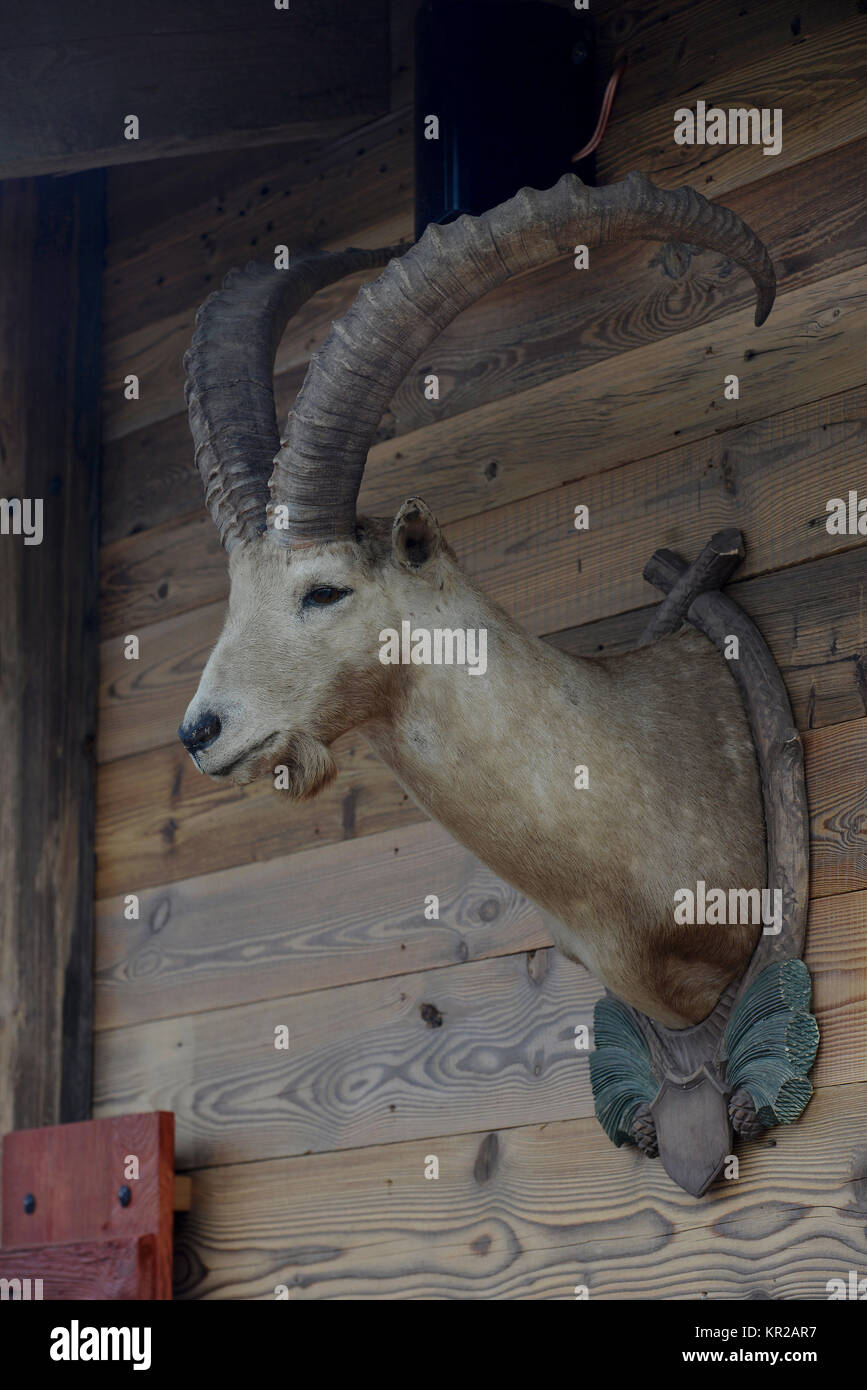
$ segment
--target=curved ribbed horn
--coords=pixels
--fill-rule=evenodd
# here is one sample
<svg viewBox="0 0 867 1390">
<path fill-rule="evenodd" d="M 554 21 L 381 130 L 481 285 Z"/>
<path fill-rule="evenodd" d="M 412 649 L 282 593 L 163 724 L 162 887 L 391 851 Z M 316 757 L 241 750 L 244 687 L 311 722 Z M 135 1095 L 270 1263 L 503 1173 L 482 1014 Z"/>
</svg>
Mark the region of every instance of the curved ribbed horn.
<svg viewBox="0 0 867 1390">
<path fill-rule="evenodd" d="M 193 341 L 184 358 L 186 374 L 185 392 L 197 466 L 203 480 L 206 504 L 220 532 L 222 542 L 228 552 L 240 541 L 254 538 L 265 530 L 268 480 L 280 442 L 273 393 L 273 370 L 277 348 L 289 318 L 320 288 L 358 270 L 380 267 L 407 247 L 368 250 L 352 248 L 340 253 L 302 252 L 290 259 L 286 269 L 255 261 L 226 275 L 222 288 L 210 295 L 198 310 Z"/>
<path fill-rule="evenodd" d="M 375 282 L 362 288 L 349 312 L 334 324 L 322 349 L 314 355 L 293 409 L 270 482 L 269 536 L 286 544 L 348 538 L 354 534 L 356 502 L 367 454 L 381 418 L 403 377 L 426 347 L 461 310 L 514 275 L 551 260 L 583 243 L 589 246 L 640 239 L 687 242 L 722 253 L 750 272 L 757 287 L 756 324 L 763 322 L 773 304 L 776 278 L 766 249 L 751 230 L 730 210 L 711 203 L 690 188 L 662 191 L 636 172 L 619 184 L 590 188 L 568 173 L 548 192 L 524 189 L 507 202 L 477 218 L 464 215 L 446 227 L 433 224 L 401 260 L 393 262 Z M 274 506 L 285 506 L 288 527 L 274 529 Z"/>
</svg>

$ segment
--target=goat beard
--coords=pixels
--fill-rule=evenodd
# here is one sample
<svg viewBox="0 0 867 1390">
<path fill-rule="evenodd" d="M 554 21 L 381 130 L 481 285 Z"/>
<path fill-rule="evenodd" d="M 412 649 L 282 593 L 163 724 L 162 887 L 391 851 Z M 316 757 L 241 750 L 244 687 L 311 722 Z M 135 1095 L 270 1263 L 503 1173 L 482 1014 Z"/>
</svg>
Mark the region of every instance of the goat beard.
<svg viewBox="0 0 867 1390">
<path fill-rule="evenodd" d="M 270 774 L 274 776 L 276 786 L 294 800 L 305 800 L 315 796 L 337 777 L 338 768 L 329 748 L 319 739 L 307 733 L 294 733 L 278 751 L 270 753 L 252 768 L 244 780 L 250 781 L 259 776 Z"/>
</svg>

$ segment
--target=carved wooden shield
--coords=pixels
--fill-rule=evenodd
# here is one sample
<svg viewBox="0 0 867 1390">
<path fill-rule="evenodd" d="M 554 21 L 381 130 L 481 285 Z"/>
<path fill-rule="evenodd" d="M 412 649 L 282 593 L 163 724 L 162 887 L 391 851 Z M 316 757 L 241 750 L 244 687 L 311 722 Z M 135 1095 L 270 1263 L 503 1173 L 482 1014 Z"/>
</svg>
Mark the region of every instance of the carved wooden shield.
<svg viewBox="0 0 867 1390">
<path fill-rule="evenodd" d="M 675 1182 L 694 1196 L 702 1195 L 718 1175 L 733 1147 L 733 1136 L 727 1108 L 727 1090 L 704 1063 L 697 1071 L 682 1079 L 668 1073 L 650 1107 L 656 1128 L 660 1159 L 665 1169 Z"/>
</svg>

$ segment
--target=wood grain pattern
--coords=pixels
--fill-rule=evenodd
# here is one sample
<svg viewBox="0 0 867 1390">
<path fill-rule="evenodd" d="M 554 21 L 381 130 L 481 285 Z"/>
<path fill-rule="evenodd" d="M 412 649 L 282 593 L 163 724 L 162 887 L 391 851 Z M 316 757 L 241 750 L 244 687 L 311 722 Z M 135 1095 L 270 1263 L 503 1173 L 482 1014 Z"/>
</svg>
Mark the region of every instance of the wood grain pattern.
<svg viewBox="0 0 867 1390">
<path fill-rule="evenodd" d="M 867 753 L 867 721 L 858 720 L 834 730 L 824 729 L 811 732 L 805 739 L 808 797 L 811 816 L 811 882 L 816 896 L 849 891 L 864 886 L 867 869 L 867 784 L 864 777 L 865 757 Z"/>
<path fill-rule="evenodd" d="M 594 249 L 589 272 L 577 275 L 570 260 L 559 261 L 488 294 L 464 313 L 427 349 L 394 397 L 386 426 L 398 435 L 490 402 L 686 329 L 692 329 L 750 304 L 752 289 L 748 278 L 732 271 L 731 261 L 693 249 L 645 242 Z M 781 172 L 772 169 L 763 180 L 731 191 L 723 201 L 752 227 L 769 249 L 782 295 L 862 263 L 867 221 L 862 193 L 867 141 L 860 140 Z M 434 371 L 440 378 L 440 401 L 425 400 L 424 377 Z M 816 206 L 816 217 L 805 223 L 804 205 Z"/>
<path fill-rule="evenodd" d="M 867 1059 L 867 895 L 864 891 L 811 901 L 808 919 L 806 961 L 813 980 L 813 1004 L 821 1013 L 824 1023 L 820 1045 L 823 1069 L 817 1074 L 817 1085 L 827 1084 L 827 1078 L 842 1077 L 847 1069 L 847 1059 Z"/>
<path fill-rule="evenodd" d="M 734 276 L 727 261 L 641 245 L 602 248 L 594 256 L 592 273 L 576 286 L 572 264 L 555 263 L 485 296 L 451 324 L 400 387 L 383 424 L 383 436 L 395 436 L 625 350 L 749 302 L 751 290 L 745 277 Z M 171 324 L 145 328 L 123 343 L 110 370 L 111 408 L 123 433 L 108 444 L 102 534 L 109 541 L 200 505 L 200 483 L 192 466 L 188 431 L 177 414 L 155 418 L 183 408 L 181 359 L 192 331 L 192 315 L 187 311 Z M 736 193 L 726 202 L 760 232 L 770 251 L 785 292 L 860 263 L 867 227 L 862 188 L 867 141 L 856 142 Z M 313 298 L 286 332 L 278 354 L 277 409 L 283 419 L 301 384 L 311 350 L 324 341 L 331 321 L 350 305 L 359 276 Z M 123 402 L 120 387 L 134 352 L 148 402 Z M 426 402 L 421 384 L 428 371 L 437 371 L 442 386 L 439 402 Z M 152 423 L 129 431 L 126 426 L 146 408 Z M 818 202 L 818 214 L 805 226 L 802 211 L 805 202 Z M 386 227 L 366 241 L 387 241 Z"/>
<path fill-rule="evenodd" d="M 674 87 L 656 105 L 611 123 L 596 158 L 598 182 L 610 182 L 638 166 L 656 183 L 666 179 L 669 185 L 688 183 L 718 200 L 733 188 L 768 177 L 768 164 L 773 163 L 778 172 L 867 133 L 867 21 L 860 11 L 849 20 L 814 33 L 794 51 L 785 44 L 754 58 L 748 46 L 738 49 L 738 61 L 691 90 Z M 779 108 L 783 111 L 782 146 L 779 155 L 766 157 L 758 145 L 675 145 L 673 138 L 675 109 L 684 105 L 694 107 L 698 95 L 721 107 Z"/>
<path fill-rule="evenodd" d="M 593 978 L 551 949 L 462 965 L 101 1032 L 97 1035 L 95 1113 L 105 1117 L 143 1094 L 151 1104 L 170 1102 L 176 1113 L 176 1164 L 180 1168 L 369 1144 L 489 1125 L 494 1115 L 508 1113 L 516 1123 L 592 1114 L 587 1056 L 576 1051 L 574 1028 L 589 1025 L 600 988 Z M 289 1049 L 275 1047 L 275 1029 L 289 1028 Z"/>
<path fill-rule="evenodd" d="M 91 948 L 93 883 L 94 743 L 98 649 L 96 624 L 99 463 L 99 320 L 104 182 L 98 173 L 64 180 L 6 181 L 0 185 L 0 250 L 5 265 L 15 268 L 0 285 L 0 490 L 4 498 L 34 499 L 43 507 L 43 543 L 27 546 L 23 535 L 0 535 L 0 720 L 4 735 L 0 834 L 0 1131 L 86 1116 L 90 1097 Z"/>
<path fill-rule="evenodd" d="M 141 627 L 177 613 L 189 611 L 229 595 L 226 557 L 211 519 L 203 506 L 174 522 L 146 530 L 104 549 L 101 556 L 100 589 L 102 632 L 104 638 L 140 632 Z"/>
<path fill-rule="evenodd" d="M 155 1243 L 153 1236 L 134 1237 L 17 1249 L 0 1249 L 0 1279 L 42 1281 L 41 1290 L 43 1301 L 93 1300 L 130 1301 L 154 1299 Z M 32 1297 L 37 1286 L 31 1282 Z"/>
<path fill-rule="evenodd" d="M 733 427 L 862 384 L 863 370 L 856 347 L 867 330 L 867 271 L 862 267 L 779 297 L 771 319 L 758 330 L 746 322 L 744 310 L 558 378 L 501 401 L 496 401 L 373 447 L 358 504 L 363 512 L 393 514 L 424 478 L 426 500 L 440 519 L 454 520 L 684 443 L 709 438 Z M 727 402 L 723 396 L 724 376 L 731 371 L 740 377 L 740 400 Z"/>
<path fill-rule="evenodd" d="M 282 10 L 242 0 L 219 4 L 190 0 L 181 8 L 164 0 L 149 5 L 147 23 L 120 19 L 116 5 L 90 3 L 85 21 L 58 0 L 49 0 L 40 8 L 41 24 L 16 28 L 3 50 L 0 86 L 0 118 L 5 133 L 0 173 L 3 178 L 71 171 L 187 153 L 326 135 L 386 111 L 389 99 L 388 0 L 364 0 L 348 9 L 337 0 L 319 0 L 314 12 L 302 6 Z M 127 112 L 138 114 L 141 126 L 138 140 L 125 139 L 124 122 Z M 82 92 L 94 93 L 94 100 L 82 102 Z"/>
<path fill-rule="evenodd" d="M 629 72 L 618 91 L 614 117 L 616 123 L 667 100 L 674 108 L 684 99 L 707 93 L 707 101 L 716 101 L 716 84 L 721 76 L 747 58 L 753 63 L 780 56 L 796 71 L 809 57 L 810 47 L 818 35 L 863 13 L 858 0 L 807 0 L 795 9 L 785 0 L 743 0 L 721 7 L 718 0 L 617 0 L 594 0 L 593 11 L 597 21 L 597 39 L 605 75 L 621 52 L 628 54 Z"/>
<path fill-rule="evenodd" d="M 540 630 L 552 631 L 577 622 L 575 533 L 570 519 L 576 501 L 596 508 L 581 547 L 605 554 L 605 573 L 612 573 L 599 509 L 625 505 L 637 518 L 646 502 L 634 489 L 643 485 L 664 499 L 663 518 L 670 518 L 685 491 L 691 496 L 696 522 L 680 546 L 703 544 L 710 526 L 737 523 L 747 534 L 749 565 L 753 548 L 748 511 L 753 495 L 746 469 L 755 470 L 763 522 L 796 559 L 819 554 L 829 540 L 814 519 L 826 515 L 825 469 L 830 482 L 851 484 L 851 464 L 863 454 L 863 395 L 857 336 L 867 328 L 867 271 L 856 275 L 837 277 L 789 297 L 776 329 L 750 330 L 768 334 L 758 355 L 743 363 L 731 359 L 736 336 L 741 352 L 757 352 L 743 326 L 715 327 L 709 341 L 687 333 L 525 393 L 510 405 L 500 402 L 374 447 L 362 489 L 361 511 L 390 515 L 423 484 L 424 497 L 447 527 L 450 540 L 475 573 L 497 584 L 487 552 L 490 537 L 503 532 L 502 568 L 516 572 L 516 559 L 530 554 L 533 566 L 519 575 L 518 586 L 539 572 L 549 576 L 559 598 L 540 620 Z M 203 508 L 103 549 L 101 588 L 106 637 L 218 599 L 226 593 L 226 571 L 215 530 Z M 810 498 L 804 508 L 793 485 L 775 497 L 763 488 L 765 471 L 776 486 L 790 460 Z M 741 375 L 741 400 L 722 401 L 723 376 L 729 367 Z M 634 596 L 623 607 L 636 607 L 635 586 L 641 578 L 618 565 Z M 681 414 L 672 415 L 670 400 L 677 399 Z M 792 533 L 782 541 L 786 516 Z M 506 589 L 504 605 L 516 607 Z"/>
<path fill-rule="evenodd" d="M 412 234 L 412 173 L 411 128 L 407 111 L 398 112 L 345 136 L 296 161 L 276 152 L 273 168 L 259 168 L 253 177 L 231 185 L 220 181 L 203 203 L 166 209 L 166 215 L 154 228 L 131 226 L 129 235 L 109 247 L 105 279 L 106 391 L 124 363 L 147 376 L 151 389 L 143 402 L 121 404 L 105 397 L 111 413 L 105 424 L 109 438 L 182 407 L 154 403 L 166 388 L 155 384 L 154 363 L 167 360 L 165 344 L 190 339 L 195 308 L 233 266 L 273 252 L 275 243 L 341 249 L 349 242 L 358 245 L 388 245 Z M 295 361 L 305 334 L 303 329 L 284 344 L 278 361 L 282 369 Z M 167 359 L 176 366 L 181 360 L 175 353 Z"/>
<path fill-rule="evenodd" d="M 261 862 L 299 850 L 420 822 L 424 816 L 385 767 L 358 738 L 348 737 L 337 741 L 334 750 L 343 771 L 338 782 L 308 805 L 291 804 L 267 782 L 259 781 L 244 787 L 223 787 L 199 774 L 181 744 L 105 764 L 97 782 L 97 897 L 122 894 L 244 862 Z"/>
<path fill-rule="evenodd" d="M 204 505 L 200 474 L 195 467 L 193 445 L 186 413 L 182 411 L 115 439 L 107 445 L 105 457 L 101 536 L 104 545 L 179 517 Z M 306 359 L 296 367 L 289 367 L 276 381 L 282 415 L 285 406 L 286 413 L 303 382 L 307 367 Z M 172 356 L 176 348 L 185 352 L 193 326 L 184 324 L 185 343 L 168 344 L 167 377 L 177 405 L 183 402 L 183 376 Z"/>
<path fill-rule="evenodd" d="M 192 339 L 197 305 L 221 284 L 228 266 L 215 275 L 206 274 L 204 289 L 189 307 L 158 323 L 154 329 L 148 326 L 129 332 L 122 345 L 106 342 L 102 404 L 107 440 L 119 440 L 129 433 L 185 411 L 183 356 Z M 362 284 L 372 276 L 368 274 L 349 276 L 305 305 L 294 319 L 294 332 L 282 340 L 277 356 L 280 411 L 287 411 L 302 380 L 313 351 L 321 344 L 331 320 L 347 310 Z M 373 248 L 395 244 L 401 239 L 401 228 L 389 223 L 358 234 L 352 239 L 355 245 Z M 270 241 L 257 250 L 257 239 L 240 255 L 241 262 L 272 257 L 281 236 L 272 232 Z M 141 383 L 139 400 L 127 400 L 123 392 L 127 373 L 136 373 Z M 293 246 L 297 243 L 282 238 L 282 243 Z"/>
<path fill-rule="evenodd" d="M 307 168 L 313 155 L 323 147 L 320 139 L 279 144 L 146 161 L 135 165 L 115 165 L 106 170 L 107 210 L 107 228 L 106 269 L 116 264 L 116 248 L 124 241 L 129 242 L 128 255 L 147 244 L 150 237 L 159 237 L 160 229 L 168 220 L 185 212 L 191 216 L 200 215 L 198 210 L 208 207 L 212 211 L 234 198 L 238 188 L 263 176 L 266 181 L 278 167 L 285 175 L 290 168 L 299 172 Z M 112 294 L 108 288 L 105 307 L 106 329 L 112 313 Z"/>
<path fill-rule="evenodd" d="M 131 1104 L 169 1106 L 176 1111 L 178 1167 L 184 1168 L 367 1145 L 486 1127 L 505 1113 L 515 1125 L 593 1114 L 586 1052 L 575 1047 L 575 1027 L 589 1026 L 602 985 L 550 947 L 279 998 L 256 996 L 252 1003 L 101 1031 L 96 1040 L 98 1086 L 94 1111 L 105 1116 Z M 808 934 L 807 962 L 816 979 L 815 1007 L 823 1040 L 813 1078 L 818 1087 L 867 1080 L 867 892 L 835 899 L 834 909 L 814 918 Z M 283 1025 L 290 1031 L 288 1049 L 275 1048 L 275 1031 Z M 438 888 L 433 865 L 416 893 Z"/>
<path fill-rule="evenodd" d="M 124 898 L 115 897 L 97 903 L 94 1026 L 105 1028 L 276 997 L 550 945 L 550 936 L 537 910 L 431 821 L 268 861 L 243 865 L 143 891 L 138 922 L 126 919 Z M 438 896 L 438 920 L 426 918 L 423 885 Z"/>
<path fill-rule="evenodd" d="M 341 249 L 361 231 L 400 215 L 411 235 L 412 173 L 412 136 L 409 107 L 401 107 L 304 153 L 274 145 L 270 167 L 262 165 L 260 152 L 252 151 L 256 163 L 248 175 L 223 177 L 215 162 L 211 184 L 202 196 L 175 199 L 173 185 L 155 187 L 161 213 L 156 219 L 143 189 L 125 191 L 112 227 L 112 241 L 106 256 L 106 337 L 113 342 L 131 330 L 194 307 L 208 274 L 261 254 L 261 246 L 250 239 L 278 232 L 277 239 Z M 193 196 L 202 189 L 196 181 L 189 186 Z M 111 176 L 112 185 L 125 176 L 119 172 Z M 148 285 L 155 293 L 148 302 Z"/>
<path fill-rule="evenodd" d="M 423 355 L 398 391 L 383 426 L 389 434 L 400 434 L 524 389 L 748 304 L 752 293 L 748 277 L 731 274 L 731 262 L 696 251 L 639 243 L 595 250 L 590 272 L 577 278 L 570 259 L 555 263 L 494 291 L 462 314 Z M 278 240 L 293 242 L 291 217 L 279 210 L 262 223 L 257 203 L 268 203 L 272 185 L 264 182 L 247 196 L 242 207 L 247 243 L 223 247 L 224 236 L 206 231 L 189 238 L 197 256 L 207 251 L 207 269 L 177 286 L 171 313 L 146 322 L 173 277 L 172 260 L 160 270 L 137 258 L 124 273 L 138 285 L 145 305 L 129 307 L 122 336 L 106 345 L 105 386 L 106 434 L 117 443 L 131 432 L 183 410 L 182 357 L 191 337 L 195 307 L 232 265 L 261 255 Z M 866 215 L 861 194 L 865 141 L 855 142 L 735 191 L 724 200 L 760 234 L 770 249 L 783 293 L 860 263 Z M 306 365 L 312 350 L 323 342 L 333 319 L 348 309 L 362 280 L 355 276 L 312 300 L 285 333 L 277 357 L 278 409 L 282 415 L 291 405 L 297 385 L 280 377 Z M 353 244 L 384 245 L 409 237 L 409 228 L 393 215 L 352 236 Z M 140 401 L 124 401 L 121 385 L 128 371 L 138 371 L 143 383 Z M 432 370 L 441 377 L 440 401 L 427 402 L 422 388 L 425 375 Z M 805 203 L 817 210 L 807 225 L 802 217 Z M 329 249 L 341 249 L 346 236 L 329 241 Z M 202 212 L 197 226 L 210 226 Z"/>
<path fill-rule="evenodd" d="M 274 1299 L 276 1284 L 287 1284 L 293 1299 L 354 1298 L 519 1298 L 574 1299 L 576 1285 L 586 1285 L 590 1299 L 825 1299 L 827 1280 L 864 1266 L 867 1085 L 823 1089 L 794 1126 L 777 1128 L 769 1140 L 741 1147 L 739 1179 L 720 1183 L 699 1203 L 679 1191 L 656 1163 L 644 1160 L 631 1149 L 614 1150 L 595 1121 L 581 1119 L 331 1154 L 196 1171 L 193 1208 L 178 1236 L 176 1297 Z M 440 1160 L 440 1179 L 424 1180 L 425 1155 L 434 1152 Z"/>
<path fill-rule="evenodd" d="M 412 29 L 417 0 L 390 0 L 390 38 L 391 96 L 389 116 L 360 124 L 355 119 L 351 133 L 325 141 L 319 139 L 258 147 L 147 162 L 141 167 L 117 165 L 107 170 L 108 228 L 107 265 L 118 266 L 129 253 L 165 236 L 169 225 L 179 225 L 184 217 L 200 222 L 233 204 L 245 192 L 249 199 L 258 179 L 260 187 L 274 179 L 285 180 L 283 195 L 294 199 L 300 186 L 317 179 L 324 202 L 336 202 L 339 215 L 345 217 L 348 210 L 333 199 L 327 173 L 338 150 L 345 154 L 350 141 L 355 151 L 372 135 L 375 141 L 392 114 L 400 120 L 408 117 L 413 97 Z M 114 300 L 109 291 L 107 309 L 110 317 Z M 168 255 L 165 263 L 170 267 L 173 257 Z"/>
<path fill-rule="evenodd" d="M 178 214 L 152 246 L 143 246 L 141 235 L 112 249 L 112 265 L 107 279 L 106 438 L 115 438 L 183 408 L 177 385 L 181 356 L 191 334 L 194 308 L 232 266 L 273 245 L 275 226 L 280 240 L 301 245 L 311 242 L 337 248 L 347 240 L 346 214 L 352 210 L 357 218 L 351 237 L 357 243 L 359 227 L 372 234 L 358 244 L 384 244 L 411 236 L 411 128 L 404 112 L 381 128 L 381 157 L 374 164 L 369 137 L 330 149 L 328 159 L 348 158 L 344 176 L 355 176 L 349 197 L 332 175 L 333 163 L 323 166 L 325 210 L 317 209 L 323 198 L 323 180 L 319 181 L 316 219 L 299 191 L 297 171 L 288 180 L 282 171 L 247 182 L 229 207 L 222 200 Z M 807 201 L 818 208 L 846 206 L 845 179 L 833 183 L 840 145 L 866 133 L 862 123 L 841 124 L 832 113 L 803 98 L 813 78 L 827 81 L 828 65 L 839 59 L 837 47 L 829 56 L 828 43 L 850 50 L 854 63 L 867 62 L 864 22 L 823 27 L 818 48 L 815 34 L 798 48 L 798 104 L 787 106 L 784 154 L 769 161 L 756 149 L 713 147 L 714 159 L 722 153 L 733 162 L 737 171 L 719 187 L 703 169 L 711 154 L 709 146 L 693 147 L 699 167 L 685 169 L 657 158 L 656 181 L 665 188 L 689 180 L 715 198 L 723 195 L 756 226 L 778 260 L 783 248 L 775 240 L 781 215 L 802 249 L 795 259 L 803 262 L 805 242 L 812 241 L 821 257 L 825 237 L 800 217 L 794 228 L 791 215 Z M 672 320 L 710 316 L 718 306 L 723 287 L 702 268 L 686 293 L 675 294 L 668 276 L 682 274 L 675 256 L 658 257 L 648 268 L 649 255 L 632 254 L 594 257 L 594 265 L 611 266 L 610 277 L 646 274 L 642 292 L 628 294 L 611 322 L 616 334 L 608 351 L 617 350 L 617 330 L 635 333 L 634 303 L 654 291 L 646 323 L 651 332 Z M 544 346 L 548 321 L 554 330 L 547 376 L 564 369 L 570 348 L 561 338 L 573 291 L 563 297 L 567 268 L 540 279 L 543 316 L 518 345 L 516 368 L 513 353 L 483 355 L 488 371 L 475 370 L 463 382 L 464 394 L 482 391 L 481 400 L 526 387 L 535 367 L 535 380 L 545 379 L 545 368 L 537 364 L 539 340 Z M 648 170 L 648 154 L 642 142 L 645 103 L 633 146 L 628 142 L 602 181 L 613 181 L 636 167 Z M 651 125 L 664 150 L 684 155 L 671 141 L 674 103 L 668 102 Z M 127 371 L 137 371 L 148 379 L 140 402 L 125 402 L 118 386 Z M 303 329 L 289 334 L 277 364 L 297 362 L 297 342 L 306 335 Z M 413 409 L 403 428 L 409 428 L 414 414 L 425 409 L 415 388 L 416 377 L 401 399 Z M 321 341 L 334 313 L 333 306 L 319 315 L 313 341 Z M 329 215 L 327 200 L 337 190 L 345 203 L 340 215 Z M 446 336 L 465 358 L 468 352 L 459 327 Z M 485 342 L 468 314 L 465 329 L 470 343 Z M 508 312 L 501 327 L 509 346 L 517 327 Z M 491 300 L 506 306 L 515 295 L 503 292 Z M 789 64 L 792 56 L 783 43 L 778 62 Z M 626 122 L 612 122 L 607 145 Z M 809 177 L 796 167 L 806 161 L 813 163 Z M 583 351 L 593 351 L 593 334 L 588 334 Z M 748 91 L 753 70 L 741 78 Z M 338 301 L 342 310 L 352 299 L 349 294 Z M 605 307 L 589 315 L 596 322 L 605 311 Z M 825 188 L 834 189 L 830 199 L 822 196 Z M 310 186 L 301 170 L 302 190 Z M 830 128 L 818 130 L 827 115 Z M 750 100 L 741 93 L 734 102 Z M 858 161 L 851 166 L 857 179 Z M 448 369 L 449 349 L 443 357 Z"/>
<path fill-rule="evenodd" d="M 159 173 L 150 199 L 133 171 L 112 170 L 109 187 L 117 213 L 110 224 L 106 294 L 106 335 L 113 339 L 146 322 L 189 308 L 202 290 L 201 274 L 212 270 L 216 248 L 219 268 L 227 269 L 250 254 L 249 243 L 277 214 L 284 239 L 331 245 L 383 220 L 383 209 L 403 215 L 407 237 L 412 231 L 411 83 L 406 80 L 412 60 L 410 2 L 396 5 L 392 21 L 392 68 L 402 91 L 393 93 L 391 115 L 331 141 L 313 153 L 294 158 L 291 148 L 273 150 L 273 168 L 256 167 L 249 178 L 224 178 L 215 165 L 213 191 L 194 202 L 201 175 L 196 173 L 187 190 L 174 184 L 171 172 Z M 630 56 L 629 78 L 622 83 L 606 142 L 631 111 L 645 112 L 671 96 L 668 66 L 674 65 L 686 90 L 691 66 L 700 65 L 705 78 L 710 64 L 730 72 L 774 53 L 799 73 L 803 86 L 808 88 L 814 64 L 821 71 L 825 57 L 814 59 L 811 46 L 818 32 L 840 29 L 840 20 L 858 15 L 858 0 L 813 0 L 799 7 L 802 33 L 797 44 L 789 27 L 791 16 L 783 3 L 738 5 L 738 13 L 713 23 L 714 47 L 708 50 L 709 20 L 718 18 L 717 0 L 679 0 L 673 5 L 657 0 L 650 4 L 617 5 L 601 20 L 600 69 L 625 45 Z M 770 180 L 777 172 L 773 160 L 759 159 L 761 178 Z M 827 153 L 819 141 L 810 156 Z M 182 291 L 179 277 L 193 275 Z M 143 291 L 148 284 L 153 290 L 149 303 Z"/>
</svg>

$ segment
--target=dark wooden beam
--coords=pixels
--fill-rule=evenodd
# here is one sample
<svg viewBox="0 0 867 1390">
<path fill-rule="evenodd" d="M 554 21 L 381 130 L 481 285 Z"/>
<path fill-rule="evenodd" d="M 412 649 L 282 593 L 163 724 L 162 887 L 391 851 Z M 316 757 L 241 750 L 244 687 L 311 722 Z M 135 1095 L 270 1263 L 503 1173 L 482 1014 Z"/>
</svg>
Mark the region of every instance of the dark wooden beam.
<svg viewBox="0 0 867 1390">
<path fill-rule="evenodd" d="M 42 543 L 26 544 L 23 534 L 0 533 L 0 928 L 0 1131 L 86 1117 L 90 1106 L 94 771 L 97 664 L 97 549 L 98 545 L 100 318 L 105 176 L 98 170 L 86 175 L 0 183 L 0 394 L 0 498 L 42 502 Z"/>
<path fill-rule="evenodd" d="M 86 6 L 70 6 L 63 0 L 46 0 L 38 6 L 19 4 L 15 24 L 8 24 L 0 57 L 0 178 L 83 169 L 184 154 L 330 136 L 384 113 L 389 107 L 390 50 L 388 0 L 288 0 L 288 9 L 277 9 L 272 0 L 160 0 L 143 7 L 134 0 L 93 0 Z M 125 137 L 125 118 L 138 117 L 139 139 Z"/>
</svg>

